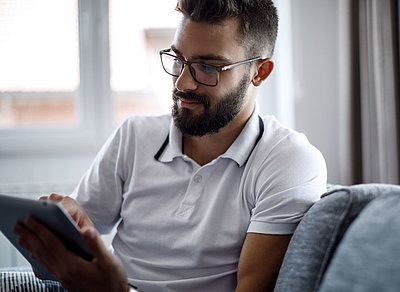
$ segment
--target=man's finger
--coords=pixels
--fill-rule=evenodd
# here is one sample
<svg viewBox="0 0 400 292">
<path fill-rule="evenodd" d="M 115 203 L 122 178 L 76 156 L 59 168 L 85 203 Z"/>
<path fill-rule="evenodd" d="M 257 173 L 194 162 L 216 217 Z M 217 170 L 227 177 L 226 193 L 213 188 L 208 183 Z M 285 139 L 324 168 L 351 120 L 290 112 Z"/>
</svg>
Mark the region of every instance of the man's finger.
<svg viewBox="0 0 400 292">
<path fill-rule="evenodd" d="M 19 235 L 18 240 L 18 244 L 28 251 L 32 251 L 32 247 L 30 243 L 31 241 L 28 240 L 28 234 L 31 233 L 22 223 L 18 223 L 14 226 L 13 230 L 15 234 Z"/>
<path fill-rule="evenodd" d="M 59 202 L 63 200 L 64 197 L 60 195 L 53 193 L 49 196 L 49 198 L 50 200 L 55 202 Z"/>
<path fill-rule="evenodd" d="M 39 239 L 45 248 L 47 248 L 51 250 L 56 250 L 65 249 L 64 246 L 56 236 L 43 225 L 33 218 L 29 217 L 24 221 L 24 225 L 36 235 Z"/>
<path fill-rule="evenodd" d="M 61 202 L 64 198 L 63 196 L 53 193 L 49 196 L 42 196 L 38 199 L 41 200 L 50 200 L 54 202 Z"/>
<path fill-rule="evenodd" d="M 65 273 L 72 267 L 76 267 L 85 262 L 81 258 L 67 249 L 59 238 L 55 235 L 43 225 L 32 217 L 28 217 L 25 221 L 26 228 L 32 233 L 29 239 L 31 248 L 29 251 L 33 257 L 44 265 L 48 271 L 52 273 L 59 281 L 68 279 L 68 273 Z"/>
<path fill-rule="evenodd" d="M 32 248 L 29 241 L 25 238 L 23 237 L 19 237 L 18 240 L 18 244 L 25 249 L 30 252 Z M 32 254 L 30 253 L 30 254 L 32 258 Z"/>
<path fill-rule="evenodd" d="M 41 239 L 38 237 L 36 232 L 31 230 L 30 228 L 19 222 L 14 228 L 14 232 L 19 235 L 18 242 L 21 246 L 29 252 L 31 257 L 37 260 L 43 264 L 47 269 L 57 262 L 51 254 L 52 250 L 45 247 Z"/>
<path fill-rule="evenodd" d="M 98 261 L 103 262 L 108 261 L 110 256 L 108 250 L 100 236 L 100 235 L 97 230 L 93 227 L 87 226 L 89 227 L 84 227 L 81 231 L 82 236 L 89 248 L 93 255 Z"/>
</svg>

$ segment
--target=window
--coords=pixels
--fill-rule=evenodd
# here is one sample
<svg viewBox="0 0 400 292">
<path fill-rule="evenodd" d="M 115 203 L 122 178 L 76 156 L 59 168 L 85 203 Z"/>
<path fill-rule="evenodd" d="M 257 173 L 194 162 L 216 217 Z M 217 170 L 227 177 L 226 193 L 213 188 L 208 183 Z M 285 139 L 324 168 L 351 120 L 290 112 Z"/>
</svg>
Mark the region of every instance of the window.
<svg viewBox="0 0 400 292">
<path fill-rule="evenodd" d="M 176 0 L 159 0 L 138 2 L 129 0 L 24 0 L 18 1 L 0 0 L 0 82 L 0 152 L 6 153 L 43 151 L 43 147 L 52 151 L 81 148 L 97 149 L 115 126 L 131 114 L 158 114 L 170 112 L 171 99 L 171 82 L 162 71 L 157 50 L 170 46 L 180 15 L 174 9 L 176 4 Z"/>
<path fill-rule="evenodd" d="M 27 0 L 12 1 L 8 0 L 0 0 L 0 129 L 11 129 L 23 127 L 53 126 L 60 125 L 72 125 L 77 122 L 76 93 L 79 83 L 78 15 L 77 1 Z"/>
<path fill-rule="evenodd" d="M 158 50 L 171 46 L 176 27 L 181 15 L 174 10 L 176 0 L 169 0 L 143 1 L 140 6 L 135 1 L 127 0 L 109 0 L 110 12 L 110 40 L 111 88 L 115 105 L 115 117 L 118 123 L 133 113 L 140 114 L 159 114 L 169 112 L 171 105 L 171 80 L 167 78 L 160 65 Z"/>
<path fill-rule="evenodd" d="M 177 0 L 159 0 L 147 1 L 115 0 L 0 0 L 0 156 L 33 153 L 68 153 L 75 154 L 77 150 L 95 153 L 117 124 L 131 114 L 160 114 L 170 112 L 172 81 L 162 70 L 157 51 L 170 46 L 177 25 L 181 16 L 174 10 Z M 280 31 L 275 58 L 277 66 L 266 85 L 261 88 L 260 95 L 268 96 L 277 95 L 281 98 L 258 98 L 261 114 L 275 113 L 281 121 L 292 126 L 292 92 L 286 82 L 291 73 L 290 60 L 290 28 L 289 5 L 284 1 L 276 1 L 281 10 Z"/>
</svg>

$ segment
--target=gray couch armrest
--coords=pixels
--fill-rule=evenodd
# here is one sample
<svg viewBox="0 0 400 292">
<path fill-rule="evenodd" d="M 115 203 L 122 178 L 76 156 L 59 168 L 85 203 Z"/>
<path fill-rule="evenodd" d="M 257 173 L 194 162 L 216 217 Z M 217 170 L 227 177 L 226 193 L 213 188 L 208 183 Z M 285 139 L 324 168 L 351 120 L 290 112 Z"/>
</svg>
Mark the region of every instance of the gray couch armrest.
<svg viewBox="0 0 400 292">
<path fill-rule="evenodd" d="M 400 191 L 389 191 L 373 201 L 363 210 L 359 216 L 349 228 L 338 248 L 333 259 L 326 272 L 320 288 L 320 292 L 339 291 L 370 292 L 381 291 L 400 291 L 400 285 Z"/>
<path fill-rule="evenodd" d="M 321 281 L 337 247 L 348 228 L 364 207 L 371 201 L 377 197 L 382 193 L 392 190 L 400 190 L 399 186 L 379 184 L 364 184 L 347 187 L 343 187 L 337 186 L 336 189 L 331 190 L 322 196 L 321 200 L 317 202 L 311 207 L 297 227 L 288 248 L 279 274 L 275 289 L 276 292 L 285 291 L 297 292 L 312 291 L 318 291 Z"/>
</svg>

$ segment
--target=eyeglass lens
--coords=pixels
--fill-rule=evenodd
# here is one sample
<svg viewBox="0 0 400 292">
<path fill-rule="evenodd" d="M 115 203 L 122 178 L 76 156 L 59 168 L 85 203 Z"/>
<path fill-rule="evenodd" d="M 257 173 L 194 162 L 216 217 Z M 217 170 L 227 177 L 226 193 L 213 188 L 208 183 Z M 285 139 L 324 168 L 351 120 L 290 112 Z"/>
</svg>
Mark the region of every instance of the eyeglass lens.
<svg viewBox="0 0 400 292">
<path fill-rule="evenodd" d="M 191 74 L 195 81 L 208 85 L 216 85 L 218 81 L 218 73 L 215 67 L 200 63 L 193 63 L 189 64 L 188 63 Z M 162 54 L 162 60 L 163 66 L 166 72 L 176 77 L 179 77 L 183 70 L 184 66 L 183 62 L 179 59 L 173 56 L 166 54 Z"/>
</svg>

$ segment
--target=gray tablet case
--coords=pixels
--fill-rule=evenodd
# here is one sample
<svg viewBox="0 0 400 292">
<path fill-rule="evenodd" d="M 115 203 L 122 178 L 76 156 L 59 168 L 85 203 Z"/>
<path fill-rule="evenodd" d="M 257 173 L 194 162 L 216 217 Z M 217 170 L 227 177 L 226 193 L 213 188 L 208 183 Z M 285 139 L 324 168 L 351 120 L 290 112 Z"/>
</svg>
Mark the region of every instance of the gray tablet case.
<svg viewBox="0 0 400 292">
<path fill-rule="evenodd" d="M 29 262 L 36 271 L 43 279 L 56 280 L 52 274 L 36 260 L 30 257 L 29 252 L 23 248 L 18 243 L 18 236 L 13 232 L 13 228 L 17 222 L 22 222 L 30 215 L 49 228 L 52 232 L 58 236 L 67 248 L 80 256 L 86 260 L 94 259 L 91 253 L 80 234 L 78 226 L 64 209 L 56 203 L 44 200 L 35 200 L 3 195 L 0 194 L 0 230 L 8 239 Z"/>
</svg>

